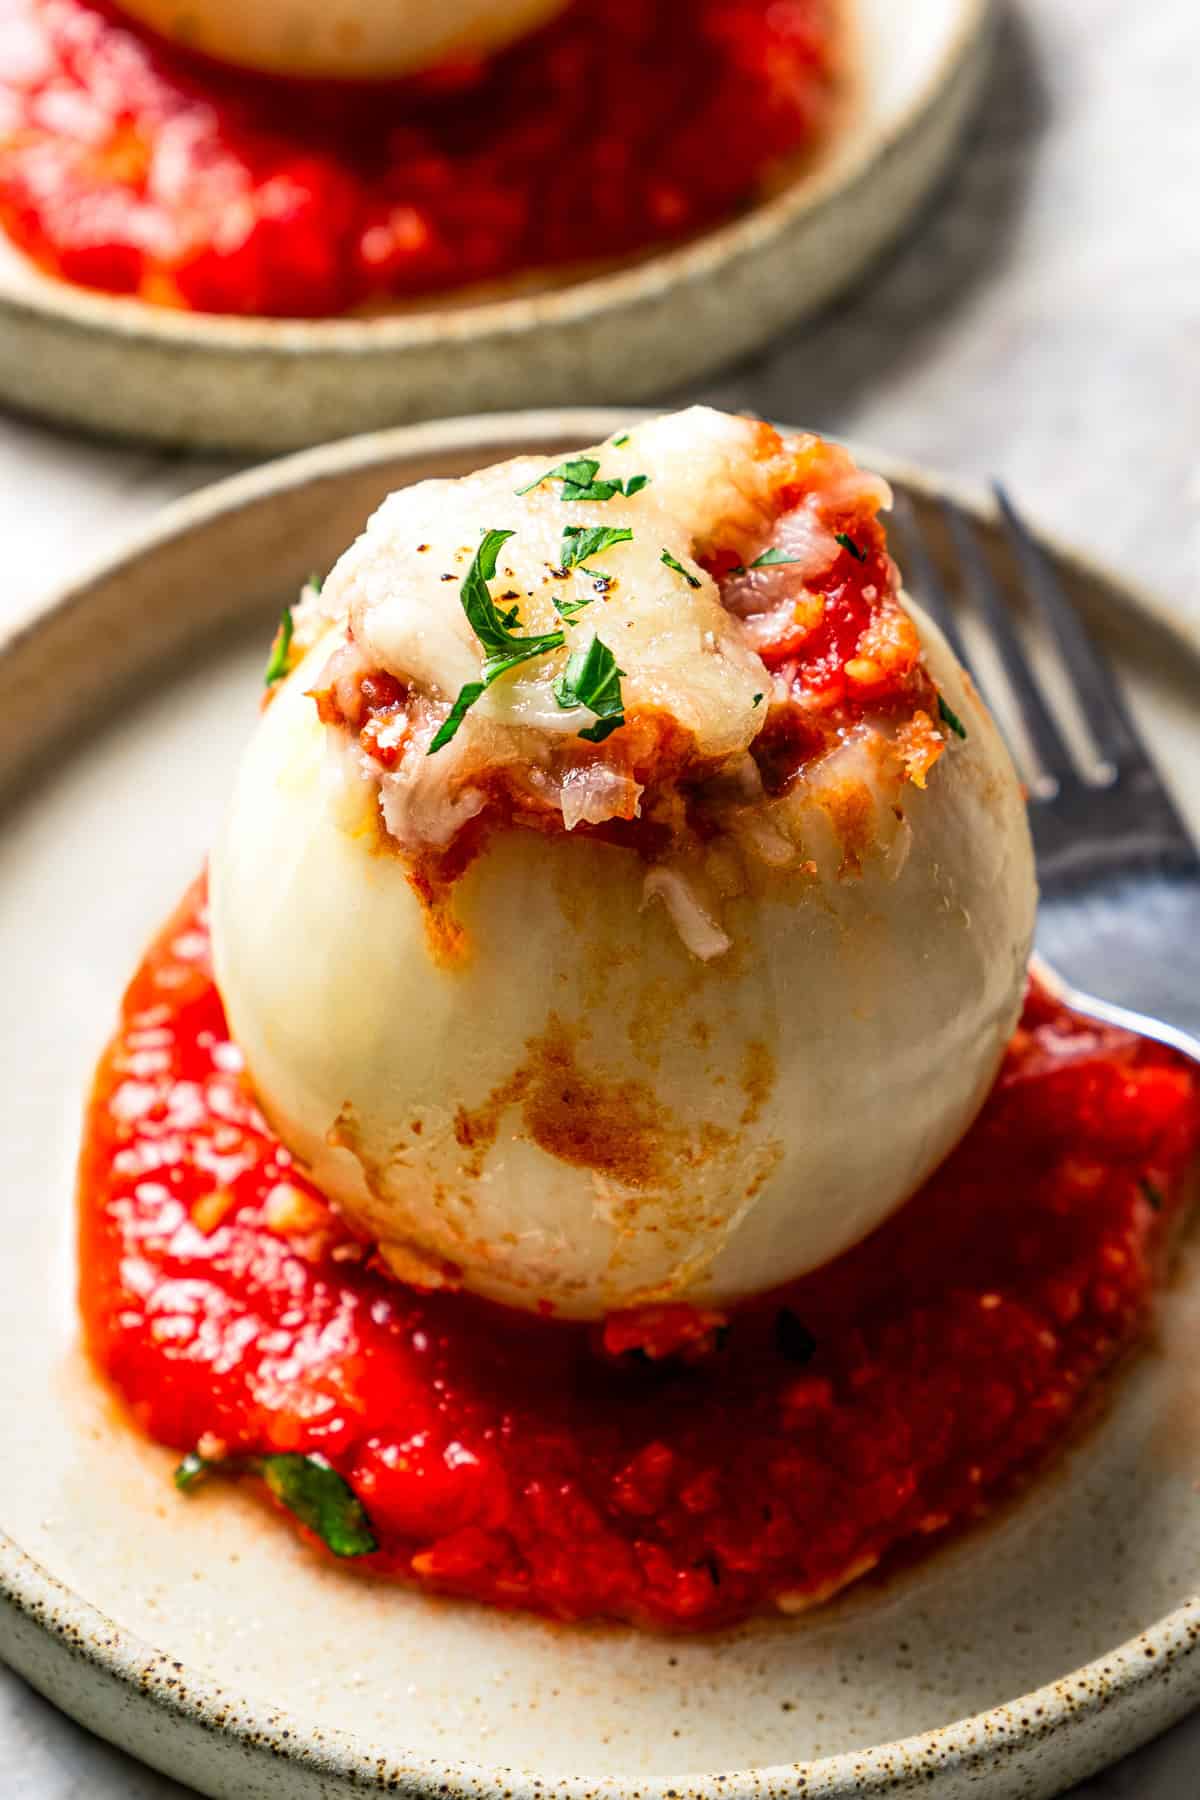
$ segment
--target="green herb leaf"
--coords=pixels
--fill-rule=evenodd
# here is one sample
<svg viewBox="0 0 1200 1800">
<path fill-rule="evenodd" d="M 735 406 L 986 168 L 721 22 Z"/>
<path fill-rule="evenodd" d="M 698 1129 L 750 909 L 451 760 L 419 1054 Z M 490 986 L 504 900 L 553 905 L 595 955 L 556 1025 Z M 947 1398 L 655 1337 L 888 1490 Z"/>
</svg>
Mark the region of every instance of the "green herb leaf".
<svg viewBox="0 0 1200 1800">
<path fill-rule="evenodd" d="M 465 684 L 428 748 L 427 755 L 436 753 L 453 739 L 469 709 L 496 679 L 524 662 L 562 646 L 565 640 L 562 630 L 524 636 L 514 636 L 510 628 L 516 621 L 516 608 L 501 613 L 490 595 L 487 584 L 494 577 L 500 548 L 515 534 L 508 530 L 493 530 L 486 532 L 461 586 L 460 597 L 466 616 L 486 652 L 481 681 Z"/>
<path fill-rule="evenodd" d="M 318 573 L 312 572 L 309 576 L 305 586 L 319 596 L 324 586 L 323 578 Z"/>
<path fill-rule="evenodd" d="M 1143 1196 L 1153 1211 L 1157 1213 L 1162 1212 L 1164 1205 L 1164 1197 L 1158 1186 L 1147 1178 L 1142 1178 L 1138 1183 Z"/>
<path fill-rule="evenodd" d="M 625 480 L 598 477 L 599 463 L 595 458 L 582 457 L 567 460 L 539 477 L 525 488 L 515 492 L 521 497 L 549 480 L 556 480 L 562 483 L 561 498 L 566 501 L 608 501 L 618 495 L 631 497 L 644 488 L 651 478 L 645 474 L 637 474 Z"/>
<path fill-rule="evenodd" d="M 810 1362 L 817 1349 L 816 1339 L 796 1313 L 791 1308 L 783 1307 L 775 1317 L 775 1337 L 776 1347 L 787 1360 L 800 1366 L 805 1366 Z"/>
<path fill-rule="evenodd" d="M 190 1492 L 207 1474 L 259 1474 L 275 1497 L 338 1556 L 351 1557 L 372 1553 L 378 1546 L 363 1506 L 347 1483 L 320 1457 L 290 1453 L 212 1461 L 193 1451 L 184 1457 L 174 1472 L 174 1485 L 182 1492 Z"/>
<path fill-rule="evenodd" d="M 379 1547 L 361 1503 L 346 1482 L 322 1460 L 312 1456 L 289 1453 L 263 1457 L 260 1471 L 270 1491 L 299 1521 L 315 1533 L 339 1557 L 355 1557 L 372 1553 Z"/>
<path fill-rule="evenodd" d="M 296 602 L 289 602 L 282 611 L 264 676 L 265 684 L 269 689 L 289 673 L 289 653 L 293 635 L 292 607 Z"/>
<path fill-rule="evenodd" d="M 629 433 L 622 433 L 611 440 L 614 447 L 625 447 L 630 441 L 630 437 Z"/>
<path fill-rule="evenodd" d="M 562 646 L 565 641 L 563 632 L 557 630 L 527 639 L 514 639 L 510 649 L 487 658 L 483 665 L 484 688 L 489 687 L 503 675 L 525 662 Z"/>
<path fill-rule="evenodd" d="M 863 563 L 867 562 L 867 552 L 858 545 L 853 538 L 843 532 L 835 533 L 836 540 L 842 548 L 846 550 L 858 562 Z"/>
<path fill-rule="evenodd" d="M 792 564 L 798 562 L 799 558 L 788 555 L 780 549 L 774 548 L 765 551 L 749 565 L 750 569 L 755 570 L 769 567 Z"/>
<path fill-rule="evenodd" d="M 965 740 L 967 736 L 967 731 L 961 720 L 939 692 L 938 699 L 938 710 L 940 719 L 961 739 Z"/>
<path fill-rule="evenodd" d="M 688 571 L 665 547 L 661 554 L 661 562 L 684 579 L 692 589 L 698 589 L 701 585 L 700 580 Z"/>
<path fill-rule="evenodd" d="M 478 700 L 485 690 L 485 682 L 471 682 L 462 687 L 447 717 L 442 723 L 430 744 L 426 754 L 431 756 L 452 741 L 468 711 Z"/>
<path fill-rule="evenodd" d="M 215 1465 L 195 1451 L 186 1454 L 174 1470 L 173 1479 L 175 1487 L 182 1492 L 189 1492 L 206 1476 Z"/>
<path fill-rule="evenodd" d="M 585 647 L 573 652 L 554 686 L 555 698 L 564 709 L 582 705 L 597 715 L 597 723 L 581 729 L 579 735 L 591 742 L 600 743 L 625 723 L 620 682 L 625 672 L 618 668 L 613 652 L 596 636 Z"/>
<path fill-rule="evenodd" d="M 634 532 L 628 528 L 567 526 L 564 530 L 560 558 L 561 567 L 565 570 L 581 565 L 595 555 L 616 544 L 632 541 Z"/>
<path fill-rule="evenodd" d="M 546 481 L 559 480 L 577 486 L 587 486 L 598 472 L 600 463 L 593 458 L 572 458 L 561 463 L 538 477 L 524 488 L 515 491 L 519 497 L 528 494 Z"/>
<path fill-rule="evenodd" d="M 624 483 L 619 479 L 603 478 L 595 479 L 584 485 L 564 481 L 560 497 L 565 501 L 572 502 L 588 501 L 608 502 L 618 495 L 631 497 L 648 485 L 649 477 L 643 474 L 630 477 Z"/>
<path fill-rule="evenodd" d="M 573 623 L 576 615 L 588 606 L 592 604 L 596 596 L 589 595 L 580 598 L 564 599 L 554 596 L 553 603 L 557 612 L 569 623 Z"/>
<path fill-rule="evenodd" d="M 601 743 L 625 724 L 625 715 L 621 714 L 601 718 L 593 725 L 581 728 L 578 734 L 581 738 L 597 744 Z"/>
<path fill-rule="evenodd" d="M 506 656 L 519 645 L 528 654 L 537 654 L 531 647 L 537 643 L 547 650 L 562 642 L 561 633 L 552 633 L 524 638 L 515 638 L 504 621 L 512 614 L 502 615 L 490 595 L 487 583 L 494 578 L 500 548 L 515 534 L 508 530 L 492 530 L 485 533 L 461 586 L 460 597 L 467 618 L 489 657 Z"/>
<path fill-rule="evenodd" d="M 764 698 L 764 694 L 762 692 L 754 694 L 752 704 L 753 708 L 757 708 L 761 703 Z"/>
</svg>

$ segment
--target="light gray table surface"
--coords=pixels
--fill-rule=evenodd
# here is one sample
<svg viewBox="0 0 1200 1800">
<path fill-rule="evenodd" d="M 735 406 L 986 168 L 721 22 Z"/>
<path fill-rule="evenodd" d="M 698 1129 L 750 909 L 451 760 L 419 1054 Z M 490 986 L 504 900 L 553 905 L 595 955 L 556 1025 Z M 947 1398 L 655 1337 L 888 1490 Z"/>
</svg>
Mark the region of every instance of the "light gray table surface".
<svg viewBox="0 0 1200 1800">
<path fill-rule="evenodd" d="M 1200 0 L 1013 0 L 980 122 L 948 185 L 901 250 L 828 316 L 707 387 L 701 397 L 833 431 L 963 477 L 1003 476 L 1033 519 L 1130 570 L 1200 621 L 1200 100 Z M 29 421 L 0 418 L 0 618 L 85 565 L 165 501 L 225 472 L 230 465 L 89 444 Z M 185 1800 L 183 1790 L 86 1735 L 0 1668 L 0 1797 L 9 1800 Z M 1200 1717 L 1076 1792 L 1075 1800 L 1192 1800 L 1200 1790 Z"/>
</svg>

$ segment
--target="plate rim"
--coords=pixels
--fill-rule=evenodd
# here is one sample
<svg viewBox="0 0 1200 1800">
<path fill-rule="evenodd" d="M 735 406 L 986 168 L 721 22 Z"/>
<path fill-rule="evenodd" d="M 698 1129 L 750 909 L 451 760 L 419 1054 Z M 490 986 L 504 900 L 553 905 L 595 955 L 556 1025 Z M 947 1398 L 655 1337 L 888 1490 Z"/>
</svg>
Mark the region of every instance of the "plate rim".
<svg viewBox="0 0 1200 1800">
<path fill-rule="evenodd" d="M 833 1800 L 924 1792 L 935 1774 L 948 1794 L 964 1793 L 982 1772 L 1004 1783 L 994 1794 L 1058 1792 L 1062 1783 L 1019 1787 L 1069 1730 L 1085 1752 L 1065 1779 L 1075 1781 L 1152 1736 L 1200 1699 L 1200 1597 L 1196 1595 L 1096 1659 L 1027 1694 L 928 1732 L 804 1762 L 753 1769 L 639 1778 L 636 1791 L 648 1800 L 729 1800 L 755 1793 L 819 1793 Z M 628 1793 L 629 1777 L 542 1779 L 529 1772 L 426 1755 L 405 1758 L 338 1728 L 316 1728 L 268 1702 L 238 1697 L 107 1618 L 0 1530 L 0 1649 L 40 1687 L 38 1643 L 116 1683 L 126 1700 L 140 1696 L 166 1725 L 186 1725 L 225 1740 L 229 1751 L 283 1771 L 281 1780 L 342 1781 L 348 1790 L 511 1800 L 544 1800 L 548 1790 L 569 1800 Z M 650 413 L 645 409 L 573 408 L 468 416 L 377 432 L 289 455 L 204 487 L 162 509 L 151 522 L 128 533 L 80 574 L 25 607 L 0 635 L 0 663 L 18 658 L 86 610 L 92 593 L 176 540 L 277 494 L 348 473 L 472 448 L 484 459 L 491 448 L 521 442 L 596 441 Z M 1038 531 L 1039 540 L 1057 560 L 1105 590 L 1115 613 L 1148 623 L 1200 669 L 1200 625 L 1182 618 L 1157 596 L 1049 532 Z M 995 518 L 994 503 L 977 488 L 860 447 L 862 460 L 896 482 L 927 495 L 949 494 L 981 521 Z M 1127 1724 L 1118 1747 L 1104 1744 L 1101 1717 L 1118 1710 Z M 45 1682 L 54 1699 L 67 1685 L 60 1675 Z"/>
<path fill-rule="evenodd" d="M 49 324 L 132 343 L 213 353 L 284 356 L 312 353 L 348 356 L 410 352 L 467 341 L 502 341 L 536 328 L 585 323 L 676 287 L 703 283 L 726 266 L 779 240 L 799 219 L 816 216 L 859 187 L 874 167 L 886 163 L 986 43 L 999 15 L 999 0 L 951 0 L 958 13 L 935 65 L 893 120 L 865 135 L 843 159 L 836 156 L 699 237 L 622 266 L 550 288 L 457 306 L 433 303 L 400 313 L 311 320 L 187 312 L 71 285 L 45 274 L 21 256 L 21 284 L 13 287 L 0 274 L 0 317 L 30 324 Z"/>
</svg>

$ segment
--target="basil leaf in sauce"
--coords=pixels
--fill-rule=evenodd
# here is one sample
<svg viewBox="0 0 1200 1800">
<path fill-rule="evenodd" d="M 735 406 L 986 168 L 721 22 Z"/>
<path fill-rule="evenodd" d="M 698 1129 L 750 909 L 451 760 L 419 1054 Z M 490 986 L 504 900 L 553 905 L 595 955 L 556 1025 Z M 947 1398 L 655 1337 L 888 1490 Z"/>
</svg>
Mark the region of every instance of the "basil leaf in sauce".
<svg viewBox="0 0 1200 1800">
<path fill-rule="evenodd" d="M 379 1549 L 364 1509 L 348 1484 L 321 1457 L 291 1453 L 213 1461 L 193 1450 L 184 1457 L 174 1472 L 174 1485 L 182 1492 L 191 1492 L 202 1479 L 213 1473 L 229 1475 L 252 1474 L 260 1476 L 280 1503 L 340 1557 L 357 1557 Z"/>
<path fill-rule="evenodd" d="M 363 1506 L 344 1479 L 319 1458 L 287 1452 L 262 1458 L 259 1470 L 270 1491 L 299 1521 L 318 1536 L 338 1557 L 358 1557 L 379 1549 Z"/>
<path fill-rule="evenodd" d="M 841 532 L 835 534 L 836 540 L 842 548 L 846 550 L 858 562 L 863 563 L 867 562 L 867 552 L 861 548 L 847 533 Z"/>
<path fill-rule="evenodd" d="M 191 1491 L 213 1468 L 218 1466 L 195 1451 L 186 1454 L 174 1470 L 173 1479 L 175 1487 L 181 1492 Z"/>
</svg>

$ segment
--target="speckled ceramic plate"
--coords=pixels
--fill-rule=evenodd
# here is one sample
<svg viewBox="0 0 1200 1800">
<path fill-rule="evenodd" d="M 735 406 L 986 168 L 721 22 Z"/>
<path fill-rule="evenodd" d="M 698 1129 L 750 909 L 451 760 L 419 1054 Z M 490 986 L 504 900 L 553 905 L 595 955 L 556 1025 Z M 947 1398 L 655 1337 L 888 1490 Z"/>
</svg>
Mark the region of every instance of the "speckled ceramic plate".
<svg viewBox="0 0 1200 1800">
<path fill-rule="evenodd" d="M 754 349 L 787 323 L 825 304 L 895 238 L 948 164 L 981 84 L 994 0 L 850 0 L 861 40 L 862 86 L 842 132 L 814 169 L 732 223 L 684 247 L 611 273 L 538 292 L 514 290 L 479 303 L 313 323 L 189 315 L 74 289 L 41 276 L 0 238 L 0 401 L 92 430 L 194 447 L 274 451 L 461 410 L 637 399 L 661 393 Z"/>
<path fill-rule="evenodd" d="M 170 1487 L 171 1456 L 129 1430 L 81 1362 L 72 1305 L 71 1187 L 82 1095 L 140 948 L 202 861 L 256 705 L 268 620 L 309 569 L 326 567 L 389 487 L 433 473 L 458 473 L 525 448 L 555 454 L 615 430 L 616 416 L 579 413 L 454 422 L 353 441 L 229 481 L 178 506 L 96 574 L 40 607 L 0 648 L 0 772 L 11 789 L 0 837 L 0 1119 L 7 1231 L 0 1267 L 0 1650 L 36 1685 L 94 1729 L 208 1793 L 252 1800 L 338 1800 L 365 1793 L 616 1796 L 637 1800 L 745 1800 L 759 1792 L 843 1800 L 865 1795 L 1048 1796 L 1165 1726 L 1200 1695 L 1200 1271 L 1186 1252 L 1155 1343 L 1124 1373 L 1109 1414 L 1009 1512 L 915 1568 L 803 1619 L 762 1622 L 710 1640 L 668 1641 L 617 1627 L 564 1627 L 380 1586 L 314 1560 L 247 1498 L 224 1486 L 183 1505 Z M 1194 810 L 1200 789 L 1199 644 L 1117 581 L 1060 552 L 1065 577 L 1117 651 L 1150 735 Z M 933 488 L 900 473 L 921 506 Z"/>
</svg>

